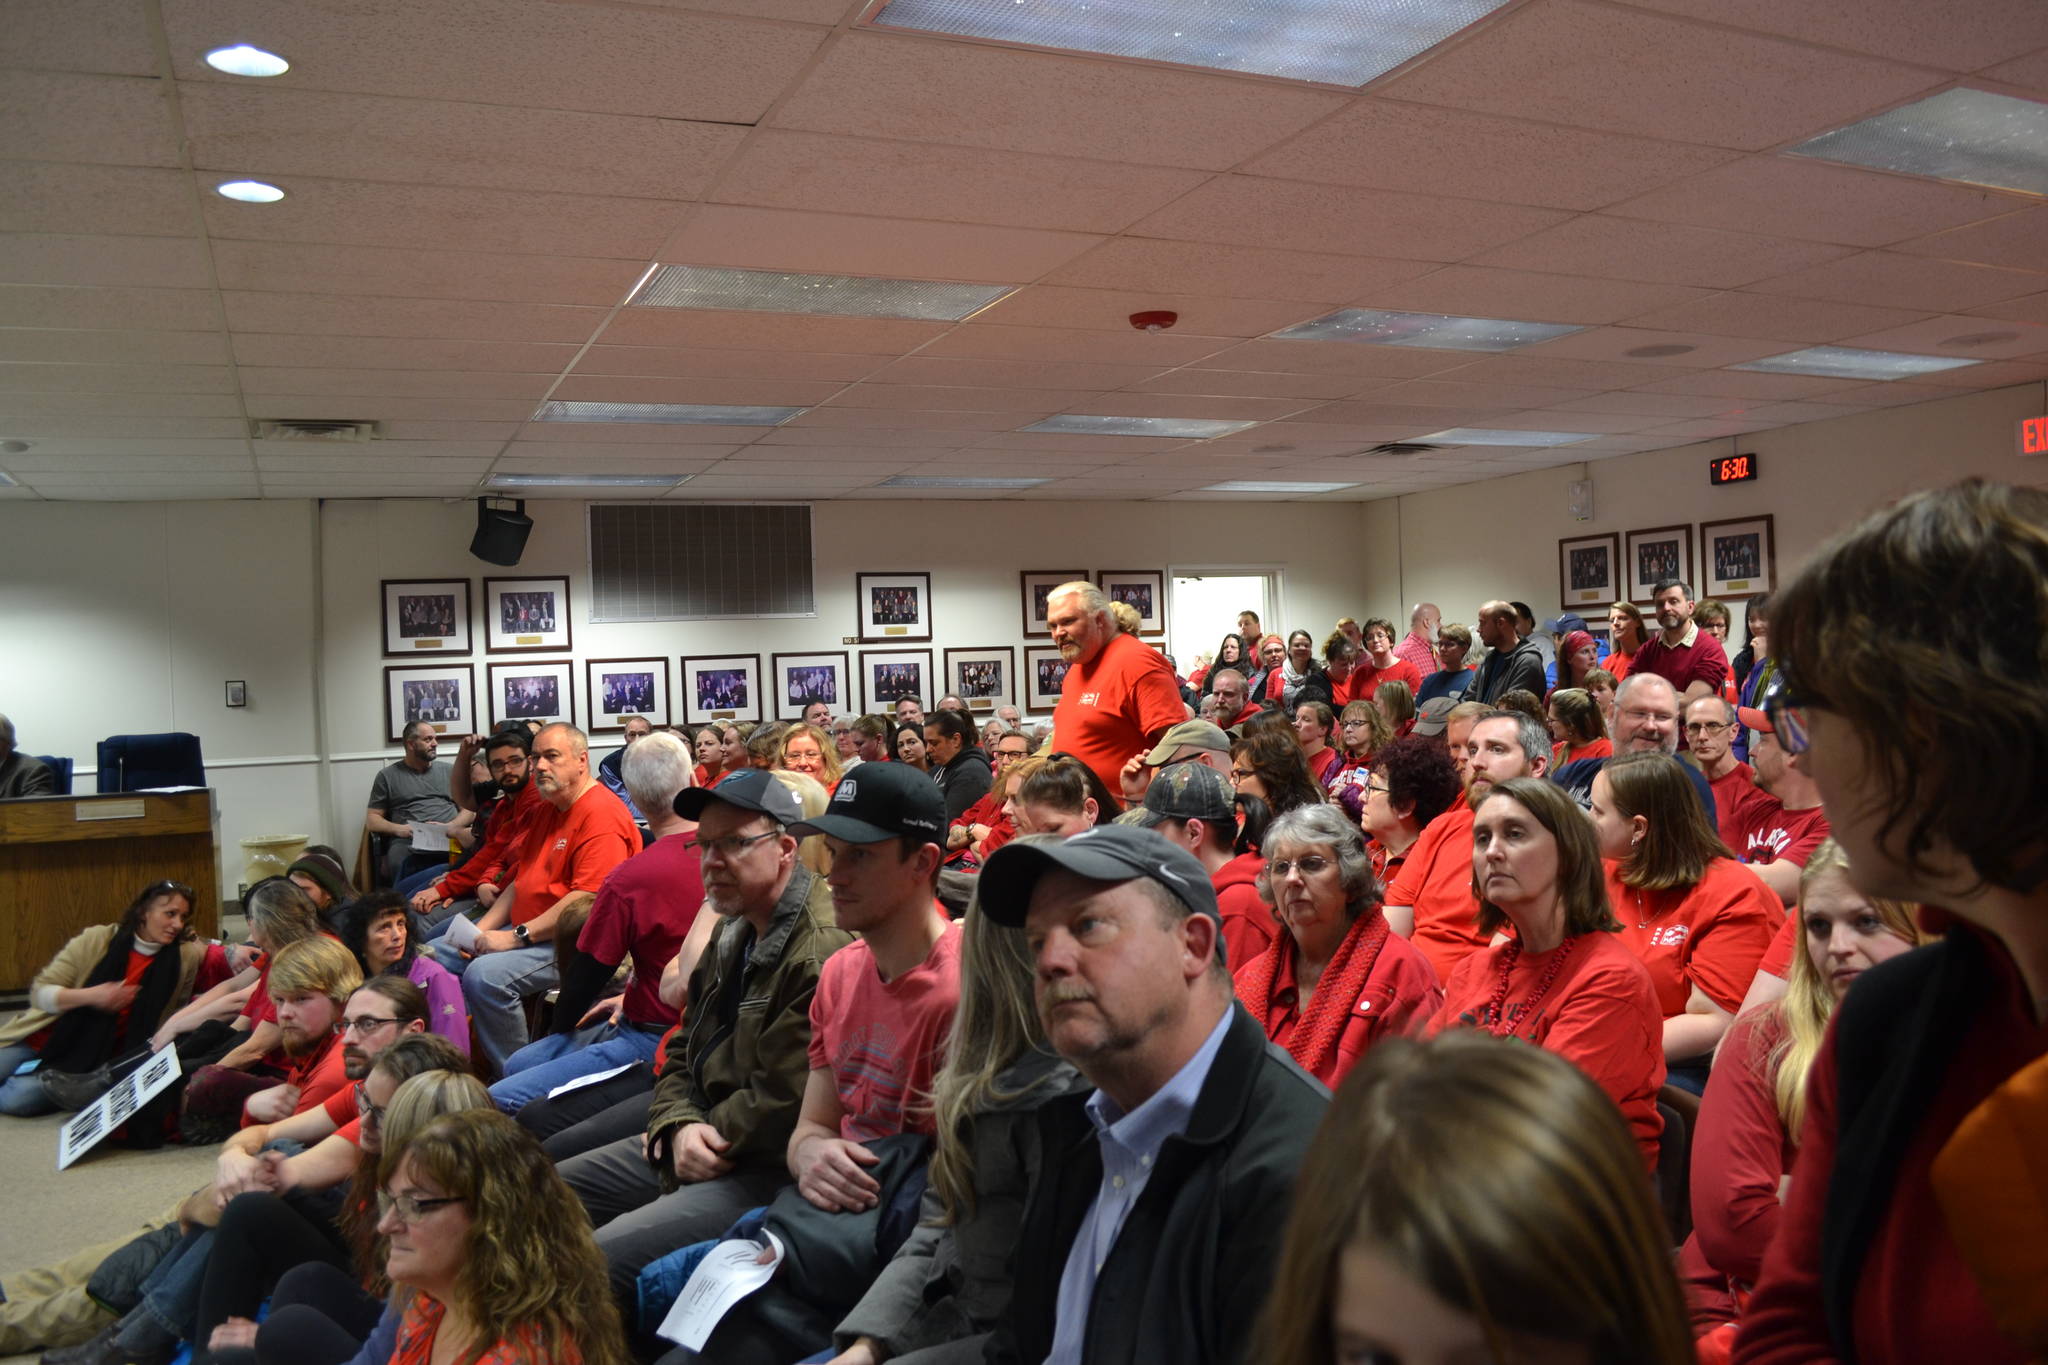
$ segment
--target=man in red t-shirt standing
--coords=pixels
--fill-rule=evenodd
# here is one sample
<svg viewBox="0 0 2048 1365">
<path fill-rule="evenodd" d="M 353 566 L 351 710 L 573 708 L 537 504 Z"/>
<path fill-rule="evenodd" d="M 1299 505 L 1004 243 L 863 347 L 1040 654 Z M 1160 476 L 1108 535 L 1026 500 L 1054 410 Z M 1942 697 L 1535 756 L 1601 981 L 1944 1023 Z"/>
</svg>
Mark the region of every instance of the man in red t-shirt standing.
<svg viewBox="0 0 2048 1365">
<path fill-rule="evenodd" d="M 478 935 L 470 958 L 451 951 L 437 956 L 460 976 L 478 1043 L 494 1073 L 502 1071 L 509 1056 L 528 1042 L 523 1000 L 560 984 L 551 941 L 558 902 L 571 892 L 597 893 L 609 872 L 642 848 L 640 833 L 623 803 L 591 775 L 586 736 L 572 725 L 554 723 L 535 735 L 532 751 L 533 783 L 552 809 L 530 825 L 522 843 L 513 879 L 477 925 Z"/>
<path fill-rule="evenodd" d="M 1047 597 L 1048 630 L 1068 667 L 1054 716 L 1054 743 L 1061 750 L 1082 760 L 1112 792 L 1119 788 L 1119 773 L 1132 755 L 1149 750 L 1168 729 L 1184 720 L 1186 713 L 1170 666 L 1159 652 L 1118 630 L 1104 594 L 1092 584 L 1076 580 L 1059 586 Z"/>
<path fill-rule="evenodd" d="M 1751 708 L 1738 708 L 1739 722 L 1753 732 L 1750 746 L 1756 788 L 1742 808 L 1737 838 L 1728 841 L 1740 859 L 1750 864 L 1788 907 L 1797 905 L 1800 878 L 1806 861 L 1831 832 L 1816 783 L 1804 772 L 1802 756 L 1789 754 L 1778 744 L 1771 721 L 1765 712 Z"/>
<path fill-rule="evenodd" d="M 1653 673 L 1666 679 L 1680 695 L 1682 705 L 1704 696 L 1718 696 L 1730 670 L 1726 654 L 1720 642 L 1694 622 L 1696 606 L 1690 586 L 1679 579 L 1662 580 L 1655 586 L 1655 608 L 1661 633 L 1647 641 L 1636 653 L 1629 667 L 1630 674 Z"/>
</svg>

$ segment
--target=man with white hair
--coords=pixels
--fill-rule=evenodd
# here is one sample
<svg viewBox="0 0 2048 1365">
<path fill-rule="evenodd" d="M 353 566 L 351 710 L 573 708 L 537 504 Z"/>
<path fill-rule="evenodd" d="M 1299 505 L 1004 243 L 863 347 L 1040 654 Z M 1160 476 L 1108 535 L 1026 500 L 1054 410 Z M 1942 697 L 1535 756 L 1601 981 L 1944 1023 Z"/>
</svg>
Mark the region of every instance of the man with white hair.
<svg viewBox="0 0 2048 1365">
<path fill-rule="evenodd" d="M 55 794 L 55 777 L 51 769 L 37 758 L 17 751 L 15 726 L 5 715 L 0 715 L 0 800 Z"/>
<path fill-rule="evenodd" d="M 1158 651 L 1118 629 L 1104 594 L 1093 584 L 1078 580 L 1057 586 L 1047 598 L 1049 632 L 1068 666 L 1052 725 L 1059 749 L 1083 761 L 1114 792 L 1122 769 L 1133 755 L 1149 751 L 1166 731 L 1183 720 L 1184 709 L 1170 665 Z"/>
<path fill-rule="evenodd" d="M 1437 630 L 1441 624 L 1441 612 L 1435 603 L 1421 602 L 1411 608 L 1409 633 L 1395 646 L 1394 654 L 1414 665 L 1420 678 L 1427 678 L 1438 670 L 1438 661 L 1433 644 Z"/>
<path fill-rule="evenodd" d="M 1681 721 L 1681 705 L 1677 691 L 1666 679 L 1654 674 L 1631 672 L 1616 692 L 1613 753 L 1654 752 L 1677 758 Z M 1566 789 L 1582 807 L 1590 808 L 1592 778 L 1605 766 L 1606 758 L 1587 758 L 1562 764 L 1551 773 L 1551 780 Z M 1709 822 L 1718 828 L 1717 806 L 1711 784 L 1694 763 L 1681 760 L 1680 767 L 1695 787 Z"/>
</svg>

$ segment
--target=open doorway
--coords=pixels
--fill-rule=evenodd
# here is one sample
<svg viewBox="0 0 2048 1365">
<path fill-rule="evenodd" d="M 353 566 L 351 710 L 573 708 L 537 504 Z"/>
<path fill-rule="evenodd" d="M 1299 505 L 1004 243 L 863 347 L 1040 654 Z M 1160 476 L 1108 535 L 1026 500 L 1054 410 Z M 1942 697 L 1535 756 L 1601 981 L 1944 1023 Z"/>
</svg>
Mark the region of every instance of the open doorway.
<svg viewBox="0 0 2048 1365">
<path fill-rule="evenodd" d="M 1256 611 L 1269 629 L 1278 616 L 1279 571 L 1245 566 L 1222 566 L 1214 568 L 1177 568 L 1172 570 L 1168 648 L 1184 676 L 1196 666 L 1197 657 L 1213 653 L 1224 635 L 1236 629 L 1237 615 L 1246 610 Z"/>
</svg>

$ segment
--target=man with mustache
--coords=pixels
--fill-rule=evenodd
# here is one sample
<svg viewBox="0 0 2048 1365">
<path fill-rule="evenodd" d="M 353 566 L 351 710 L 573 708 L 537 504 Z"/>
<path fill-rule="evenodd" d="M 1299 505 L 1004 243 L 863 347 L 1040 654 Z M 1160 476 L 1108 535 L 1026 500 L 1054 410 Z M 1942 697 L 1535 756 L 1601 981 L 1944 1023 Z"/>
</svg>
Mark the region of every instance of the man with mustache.
<svg viewBox="0 0 2048 1365">
<path fill-rule="evenodd" d="M 1328 1092 L 1268 1041 L 1261 1026 L 1234 1001 L 1211 878 L 1194 856 L 1151 830 L 1111 824 L 1054 844 L 1009 844 L 992 855 L 980 881 L 981 909 L 996 923 L 1023 928 L 1036 966 L 1036 1002 L 1050 1045 L 1097 1087 L 1094 1093 L 1051 1099 L 1038 1110 L 1043 1162 L 1019 1232 L 1012 1303 L 987 1352 L 989 1361 L 1107 1365 L 1246 1358 L 1280 1244 L 1296 1171 L 1328 1101 Z"/>
<path fill-rule="evenodd" d="M 1661 580 L 1654 587 L 1655 612 L 1661 631 L 1638 649 L 1630 665 L 1630 675 L 1649 673 L 1665 678 L 1679 695 L 1683 706 L 1704 696 L 1718 696 L 1729 673 L 1728 657 L 1718 637 L 1701 629 L 1694 619 L 1697 606 L 1691 588 L 1680 579 Z"/>
<path fill-rule="evenodd" d="M 1047 600 L 1048 629 L 1067 667 L 1053 721 L 1055 741 L 1061 750 L 1078 758 L 1097 774 L 1108 791 L 1117 791 L 1120 771 L 1133 756 L 1151 750 L 1167 730 L 1187 717 L 1171 667 L 1159 651 L 1118 629 L 1104 593 L 1091 583 L 1076 581 L 1054 587 Z"/>
</svg>

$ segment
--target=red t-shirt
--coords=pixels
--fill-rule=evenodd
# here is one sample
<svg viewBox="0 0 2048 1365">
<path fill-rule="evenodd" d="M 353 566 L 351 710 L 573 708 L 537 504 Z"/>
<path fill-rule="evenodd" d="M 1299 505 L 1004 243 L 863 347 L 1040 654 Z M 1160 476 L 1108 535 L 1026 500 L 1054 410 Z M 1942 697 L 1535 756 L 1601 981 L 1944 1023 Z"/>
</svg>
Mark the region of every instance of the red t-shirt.
<svg viewBox="0 0 2048 1365">
<path fill-rule="evenodd" d="M 524 924 L 549 911 L 564 895 L 579 891 L 598 892 L 611 871 L 643 848 L 642 838 L 623 802 L 601 784 L 593 781 L 565 812 L 548 805 L 526 838 L 512 884 L 515 892 L 510 922 Z"/>
<path fill-rule="evenodd" d="M 1762 794 L 1754 784 L 1753 771 L 1749 765 L 1738 760 L 1733 768 L 1721 778 L 1708 778 L 1708 784 L 1713 796 L 1716 814 L 1717 833 L 1739 859 L 1742 855 L 1741 831 L 1744 809 L 1757 796 Z"/>
<path fill-rule="evenodd" d="M 904 1132 L 932 1133 L 929 1097 L 958 1004 L 961 933 L 958 922 L 948 925 L 922 964 L 884 983 L 867 944 L 859 939 L 833 953 L 823 965 L 810 1009 L 809 1063 L 813 1070 L 830 1069 L 842 1108 L 841 1137 L 860 1142 Z"/>
<path fill-rule="evenodd" d="M 1352 1008 L 1329 1061 L 1312 1074 L 1333 1090 L 1374 1042 L 1387 1037 L 1416 1034 L 1436 1013 L 1445 998 L 1434 971 L 1412 943 L 1389 933 Z M 1262 1024 L 1271 1042 L 1287 1049 L 1301 1020 L 1295 952 L 1282 951 Z M 1235 976 L 1268 970 L 1264 960 L 1250 959 L 1236 969 Z M 1330 981 L 1326 974 L 1318 989 Z"/>
<path fill-rule="evenodd" d="M 1473 811 L 1460 799 L 1424 828 L 1385 894 L 1386 905 L 1413 907 L 1414 927 L 1411 940 L 1429 960 L 1441 980 L 1449 980 L 1465 957 L 1489 944 L 1490 937 L 1477 928 L 1478 904 L 1473 888 Z"/>
<path fill-rule="evenodd" d="M 267 1022 L 276 1023 L 276 1011 L 267 988 L 271 959 L 266 955 L 259 968 L 259 976 L 250 995 L 239 1013 L 251 1021 L 251 1027 Z"/>
<path fill-rule="evenodd" d="M 323 1107 L 328 1116 L 336 1125 L 336 1134 L 352 1144 L 360 1147 L 361 1120 L 356 1087 L 351 1082 L 326 1100 Z"/>
<path fill-rule="evenodd" d="M 1642 960 L 1651 973 L 1664 1019 L 1682 1014 L 1695 984 L 1722 1009 L 1735 1012 L 1747 992 L 1766 948 L 1786 918 L 1782 906 L 1761 881 L 1731 859 L 1715 858 L 1695 885 L 1655 892 L 1622 884 L 1617 860 L 1604 860 L 1607 888 L 1614 914 L 1624 927 L 1616 937 Z"/>
<path fill-rule="evenodd" d="M 1818 806 L 1801 810 L 1788 810 L 1774 797 L 1759 789 L 1742 810 L 1738 831 L 1739 841 L 1731 841 L 1731 846 L 1743 861 L 1753 864 L 1768 864 L 1783 860 L 1802 867 L 1831 832 L 1824 808 Z"/>
<path fill-rule="evenodd" d="M 704 903 L 699 849 L 691 838 L 671 833 L 619 865 L 604 882 L 576 942 L 578 950 L 613 968 L 631 955 L 634 970 L 623 1001 L 624 1018 L 638 1024 L 663 1027 L 676 1022 L 677 1010 L 660 1001 L 658 991 L 663 971 L 676 954 Z"/>
<path fill-rule="evenodd" d="M 1662 1019 L 1649 973 L 1615 934 L 1596 932 L 1581 935 L 1530 1019 L 1526 1006 L 1558 952 L 1519 956 L 1513 966 L 1503 1008 L 1514 1034 L 1574 1063 L 1617 1103 L 1643 1150 L 1647 1167 L 1656 1168 L 1662 1123 L 1655 1104 L 1665 1076 L 1662 1042 Z M 1446 985 L 1444 1003 L 1428 1027 L 1431 1034 L 1453 1027 L 1488 1027 L 1495 1022 L 1490 1010 L 1509 943 L 1468 954 Z"/>
<path fill-rule="evenodd" d="M 1712 1067 L 1693 1132 L 1691 1202 L 1700 1252 L 1712 1267 L 1744 1292 L 1756 1281 L 1781 1213 L 1780 1182 L 1796 1160 L 1797 1147 L 1778 1112 L 1769 1062 L 1772 1051 L 1785 1036 L 1781 1010 L 1769 1006 L 1744 1015 L 1729 1027 Z"/>
<path fill-rule="evenodd" d="M 1633 673 L 1652 673 L 1663 677 L 1672 684 L 1682 699 L 1688 687 L 1695 682 L 1704 682 L 1718 695 L 1730 671 L 1727 656 L 1720 642 L 1712 635 L 1694 625 L 1695 634 L 1691 644 L 1666 645 L 1661 634 L 1654 635 L 1637 650 L 1630 665 Z"/>
<path fill-rule="evenodd" d="M 1342 755 L 1336 750 L 1326 746 L 1319 754 L 1304 757 L 1311 777 L 1318 787 L 1325 787 L 1343 766 Z"/>
<path fill-rule="evenodd" d="M 484 841 L 461 866 L 450 871 L 440 880 L 440 894 L 451 900 L 473 895 L 478 885 L 486 881 L 502 886 L 502 882 L 497 880 L 520 855 L 522 838 L 535 822 L 552 812 L 552 808 L 539 792 L 530 776 L 510 802 L 501 804 L 493 811 Z"/>
<path fill-rule="evenodd" d="M 1785 916 L 1784 921 L 1759 963 L 1757 970 L 1789 981 L 1790 966 L 1796 947 L 1797 938 L 1802 930 L 1802 919 L 1796 909 Z"/>
<path fill-rule="evenodd" d="M 1422 676 L 1415 664 L 1397 655 L 1393 663 L 1383 669 L 1376 668 L 1369 656 L 1361 657 L 1354 667 L 1349 683 L 1350 696 L 1354 699 L 1372 701 L 1381 682 L 1400 681 L 1408 684 L 1412 696 L 1420 690 Z"/>
<path fill-rule="evenodd" d="M 290 1059 L 284 1083 L 299 1086 L 300 1092 L 293 1114 L 303 1113 L 324 1105 L 339 1092 L 347 1092 L 353 1086 L 345 1074 L 344 1048 L 339 1033 L 330 1033 L 313 1052 Z M 241 1116 L 242 1127 L 251 1123 L 245 1104 Z"/>
<path fill-rule="evenodd" d="M 1617 683 L 1626 677 L 1632 670 L 1635 656 L 1635 652 L 1612 651 L 1601 663 L 1602 667 L 1616 679 Z"/>
<path fill-rule="evenodd" d="M 1272 910 L 1259 896 L 1254 883 L 1265 862 L 1261 853 L 1254 851 L 1236 857 L 1212 874 L 1212 882 L 1217 893 L 1226 964 L 1233 971 L 1262 954 L 1272 942 L 1278 930 Z"/>
<path fill-rule="evenodd" d="M 1067 671 L 1053 719 L 1056 749 L 1080 759 L 1101 778 L 1112 794 L 1118 790 L 1120 771 L 1133 755 L 1155 743 L 1158 736 L 1185 718 L 1185 708 L 1165 657 L 1135 637 L 1119 633 L 1091 659 L 1074 663 Z"/>
<path fill-rule="evenodd" d="M 1568 743 L 1553 745 L 1550 765 L 1554 769 L 1564 763 L 1584 759 L 1607 758 L 1613 755 L 1611 739 L 1601 738 L 1574 746 Z"/>
</svg>

